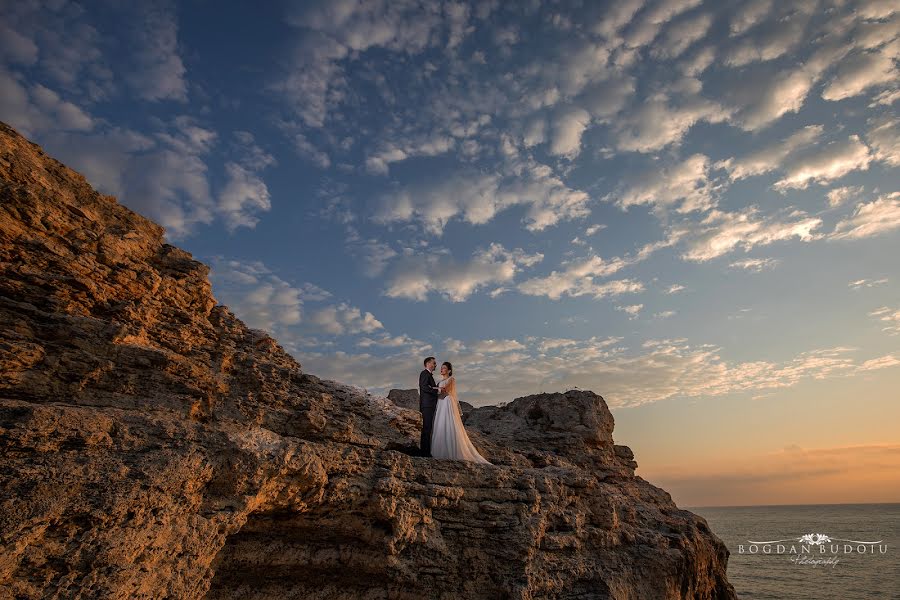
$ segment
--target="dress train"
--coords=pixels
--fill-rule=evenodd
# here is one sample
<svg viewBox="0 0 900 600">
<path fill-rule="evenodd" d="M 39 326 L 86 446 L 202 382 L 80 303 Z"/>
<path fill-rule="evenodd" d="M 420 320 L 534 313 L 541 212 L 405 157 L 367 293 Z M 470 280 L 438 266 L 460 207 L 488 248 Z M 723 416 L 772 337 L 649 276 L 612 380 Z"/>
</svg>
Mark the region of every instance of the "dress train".
<svg viewBox="0 0 900 600">
<path fill-rule="evenodd" d="M 457 398 L 455 381 L 452 376 L 439 382 L 438 387 L 446 390 L 449 394 L 443 398 L 439 397 L 434 419 L 431 446 L 432 457 L 436 458 L 467 461 L 485 464 L 492 464 L 481 455 L 470 440 L 463 424 Z"/>
</svg>

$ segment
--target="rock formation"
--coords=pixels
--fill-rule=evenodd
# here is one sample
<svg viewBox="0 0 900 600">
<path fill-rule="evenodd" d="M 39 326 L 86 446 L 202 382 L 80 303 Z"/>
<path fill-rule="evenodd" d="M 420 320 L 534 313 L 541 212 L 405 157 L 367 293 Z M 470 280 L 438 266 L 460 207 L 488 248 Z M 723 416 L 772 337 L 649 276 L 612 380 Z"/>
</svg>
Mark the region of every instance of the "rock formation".
<svg viewBox="0 0 900 600">
<path fill-rule="evenodd" d="M 206 266 L 164 241 L 161 227 L 94 191 L 82 177 L 0 123 L 0 556 L 0 598 L 335 598 L 374 599 L 467 598 L 726 599 L 736 597 L 725 576 L 728 550 L 700 517 L 677 507 L 667 493 L 635 475 L 632 451 L 613 443 L 613 418 L 601 396 L 579 391 L 523 397 L 504 406 L 475 409 L 468 417 L 473 440 L 495 466 L 416 458 L 405 453 L 418 442 L 418 413 L 356 388 L 306 374 L 272 337 L 247 327 L 213 297 Z"/>
</svg>

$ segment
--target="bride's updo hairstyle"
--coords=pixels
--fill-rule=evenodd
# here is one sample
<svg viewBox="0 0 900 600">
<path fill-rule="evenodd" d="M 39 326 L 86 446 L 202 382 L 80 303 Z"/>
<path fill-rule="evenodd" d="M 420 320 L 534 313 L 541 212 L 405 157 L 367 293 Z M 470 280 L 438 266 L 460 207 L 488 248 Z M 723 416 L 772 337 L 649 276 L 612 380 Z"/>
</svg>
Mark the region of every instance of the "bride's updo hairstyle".
<svg viewBox="0 0 900 600">
<path fill-rule="evenodd" d="M 448 370 L 448 376 L 452 376 L 453 372 L 451 363 L 447 361 L 446 361 L 442 363 L 442 366 L 446 366 Z"/>
</svg>

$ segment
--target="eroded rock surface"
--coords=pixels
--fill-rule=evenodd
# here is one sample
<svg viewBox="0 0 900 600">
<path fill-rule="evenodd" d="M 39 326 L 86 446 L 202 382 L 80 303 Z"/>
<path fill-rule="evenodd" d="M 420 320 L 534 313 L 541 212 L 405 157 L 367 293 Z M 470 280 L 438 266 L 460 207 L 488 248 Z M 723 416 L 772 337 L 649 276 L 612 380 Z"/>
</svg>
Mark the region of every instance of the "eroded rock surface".
<svg viewBox="0 0 900 600">
<path fill-rule="evenodd" d="M 270 336 L 248 328 L 212 296 L 207 267 L 163 240 L 161 227 L 94 191 L 85 180 L 0 123 L 0 547 L 0 598 L 398 598 L 507 598 L 724 599 L 736 597 L 725 576 L 728 551 L 701 517 L 676 507 L 668 493 L 635 476 L 632 451 L 613 442 L 613 418 L 600 395 L 578 391 L 522 397 L 505 406 L 474 409 L 466 417 L 472 438 L 494 467 L 408 456 L 418 439 L 419 413 L 356 388 L 308 375 Z"/>
</svg>

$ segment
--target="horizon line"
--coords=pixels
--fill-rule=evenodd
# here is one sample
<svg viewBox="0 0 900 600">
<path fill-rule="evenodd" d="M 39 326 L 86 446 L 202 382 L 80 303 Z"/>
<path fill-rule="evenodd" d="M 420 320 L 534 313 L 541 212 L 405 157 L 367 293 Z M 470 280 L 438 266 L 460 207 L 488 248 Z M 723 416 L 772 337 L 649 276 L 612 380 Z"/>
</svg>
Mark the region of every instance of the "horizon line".
<svg viewBox="0 0 900 600">
<path fill-rule="evenodd" d="M 765 504 L 743 505 L 706 505 L 684 506 L 683 509 L 700 508 L 746 508 L 769 507 L 809 506 L 841 506 L 864 505 L 900 505 L 900 501 L 895 501 L 891 502 L 864 502 L 830 503 L 805 503 L 783 504 Z"/>
</svg>

